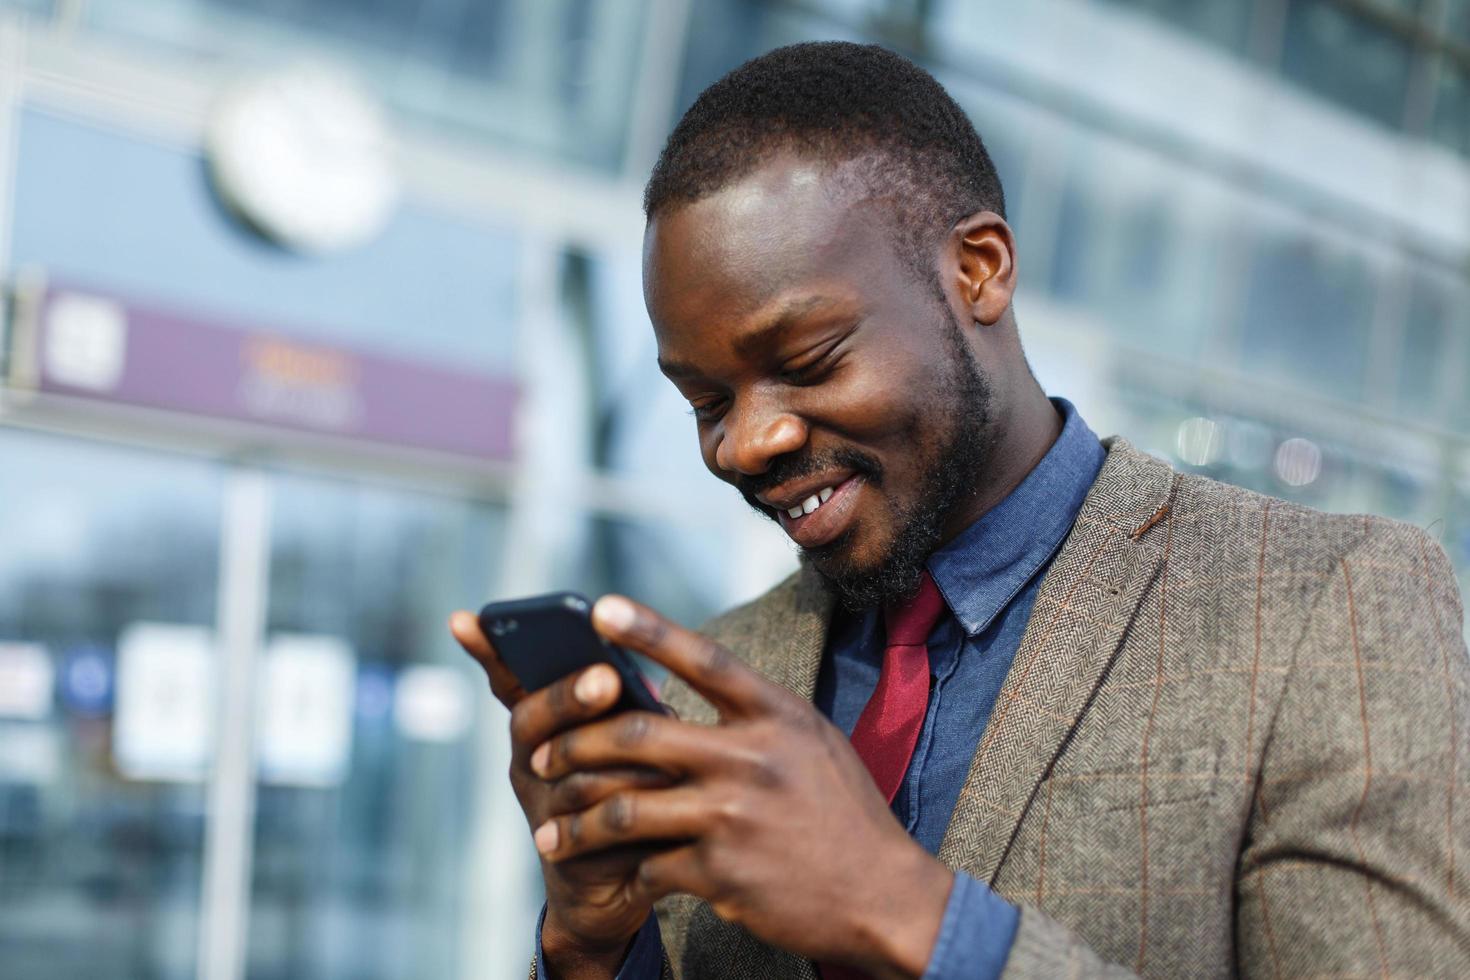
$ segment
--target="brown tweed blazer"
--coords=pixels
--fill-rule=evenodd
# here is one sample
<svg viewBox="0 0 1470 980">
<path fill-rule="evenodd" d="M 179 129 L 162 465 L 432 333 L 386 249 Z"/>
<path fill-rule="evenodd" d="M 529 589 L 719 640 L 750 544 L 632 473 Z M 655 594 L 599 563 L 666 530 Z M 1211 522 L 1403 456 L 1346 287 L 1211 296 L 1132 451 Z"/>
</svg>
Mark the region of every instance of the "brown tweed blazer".
<svg viewBox="0 0 1470 980">
<path fill-rule="evenodd" d="M 1105 465 L 1040 590 L 1027 630 L 976 753 L 941 849 L 940 859 L 987 882 L 1023 911 L 1005 977 L 1117 976 L 1470 977 L 1470 791 L 1470 677 L 1457 584 L 1441 548 L 1416 528 L 1378 518 L 1331 516 L 1171 469 L 1114 438 Z M 779 684 L 811 699 L 832 606 L 814 573 L 804 569 L 760 599 L 714 620 L 706 630 Z M 814 978 L 811 963 L 763 944 L 688 896 L 659 903 L 668 967 L 681 978 Z M 714 722 L 712 709 L 680 683 L 665 693 L 686 719 Z"/>
</svg>

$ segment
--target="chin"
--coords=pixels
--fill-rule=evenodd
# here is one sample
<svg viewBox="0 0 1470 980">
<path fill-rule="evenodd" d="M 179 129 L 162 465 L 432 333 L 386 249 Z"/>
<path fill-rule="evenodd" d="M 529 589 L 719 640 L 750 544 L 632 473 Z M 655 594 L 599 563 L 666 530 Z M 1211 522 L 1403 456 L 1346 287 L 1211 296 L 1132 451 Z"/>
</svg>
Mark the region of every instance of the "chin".
<svg viewBox="0 0 1470 980">
<path fill-rule="evenodd" d="M 917 587 L 922 567 L 893 554 L 891 548 L 862 548 L 860 544 L 848 541 L 848 534 L 821 548 L 804 552 L 814 567 L 823 577 L 839 603 L 848 610 L 855 613 L 886 604 L 901 601 L 912 594 Z"/>
</svg>

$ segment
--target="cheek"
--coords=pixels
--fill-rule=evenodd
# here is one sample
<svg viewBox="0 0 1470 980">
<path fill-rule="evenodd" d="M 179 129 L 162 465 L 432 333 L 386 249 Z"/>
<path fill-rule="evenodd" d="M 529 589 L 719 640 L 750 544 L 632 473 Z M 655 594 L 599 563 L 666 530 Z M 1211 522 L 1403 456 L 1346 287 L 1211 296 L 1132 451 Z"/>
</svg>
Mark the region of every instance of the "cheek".
<svg viewBox="0 0 1470 980">
<path fill-rule="evenodd" d="M 813 391 L 813 412 L 838 434 L 877 450 L 894 452 L 898 458 L 884 461 L 886 465 L 901 465 L 907 444 L 915 436 L 922 414 L 920 407 L 933 383 L 922 376 L 914 376 L 905 357 L 899 352 L 888 359 L 871 359 L 860 366 L 855 365 Z"/>
</svg>

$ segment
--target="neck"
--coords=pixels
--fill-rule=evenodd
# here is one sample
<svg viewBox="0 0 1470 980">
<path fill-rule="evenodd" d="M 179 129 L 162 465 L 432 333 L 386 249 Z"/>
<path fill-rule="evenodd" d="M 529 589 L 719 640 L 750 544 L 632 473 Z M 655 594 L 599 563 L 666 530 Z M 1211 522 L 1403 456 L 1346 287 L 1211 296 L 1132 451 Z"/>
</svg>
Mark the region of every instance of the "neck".
<svg viewBox="0 0 1470 980">
<path fill-rule="evenodd" d="M 988 460 L 989 467 L 983 483 L 947 523 L 943 543 L 946 543 L 1005 498 L 1028 476 L 1054 444 L 1062 429 L 1062 418 L 1030 373 L 1026 371 L 1018 388 L 1003 410 L 992 419 L 996 440 Z"/>
</svg>

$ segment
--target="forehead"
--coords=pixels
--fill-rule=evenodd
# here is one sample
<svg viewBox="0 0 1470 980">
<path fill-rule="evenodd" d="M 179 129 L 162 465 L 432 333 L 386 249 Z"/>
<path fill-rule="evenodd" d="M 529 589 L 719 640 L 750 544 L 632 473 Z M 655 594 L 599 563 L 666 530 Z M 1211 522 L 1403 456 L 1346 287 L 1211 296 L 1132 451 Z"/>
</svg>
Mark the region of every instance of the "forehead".
<svg viewBox="0 0 1470 980">
<path fill-rule="evenodd" d="M 892 284 L 898 261 L 893 249 L 890 203 L 868 190 L 866 181 L 856 177 L 857 163 L 832 165 L 786 156 L 775 159 L 711 195 L 658 216 L 647 228 L 644 252 L 644 295 L 661 342 L 678 326 L 751 318 L 770 308 L 817 295 L 860 301 L 865 294 Z"/>
</svg>

